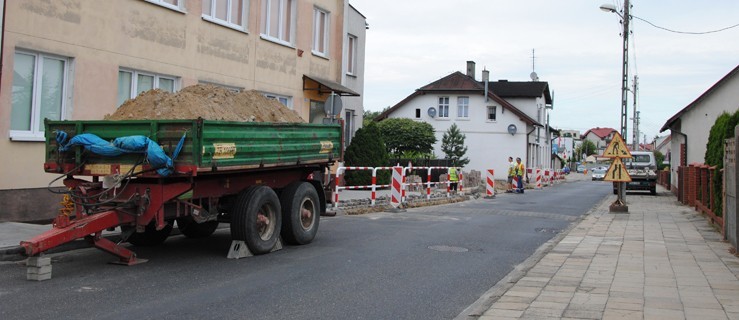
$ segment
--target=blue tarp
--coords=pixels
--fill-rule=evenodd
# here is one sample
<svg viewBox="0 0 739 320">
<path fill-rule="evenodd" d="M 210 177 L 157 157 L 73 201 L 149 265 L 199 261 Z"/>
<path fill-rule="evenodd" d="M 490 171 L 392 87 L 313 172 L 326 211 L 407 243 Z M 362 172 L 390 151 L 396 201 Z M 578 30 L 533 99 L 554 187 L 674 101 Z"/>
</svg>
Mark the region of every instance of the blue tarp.
<svg viewBox="0 0 739 320">
<path fill-rule="evenodd" d="M 63 131 L 56 131 L 56 139 L 61 152 L 67 151 L 74 146 L 83 146 L 84 149 L 96 154 L 108 157 L 114 157 L 130 153 L 140 153 L 145 154 L 148 161 L 160 176 L 167 176 L 174 172 L 173 161 L 178 155 L 185 140 L 186 132 L 181 138 L 171 158 L 163 150 L 157 143 L 145 136 L 129 136 L 116 138 L 111 143 L 91 133 L 85 133 L 77 135 L 67 141 L 68 134 Z"/>
</svg>

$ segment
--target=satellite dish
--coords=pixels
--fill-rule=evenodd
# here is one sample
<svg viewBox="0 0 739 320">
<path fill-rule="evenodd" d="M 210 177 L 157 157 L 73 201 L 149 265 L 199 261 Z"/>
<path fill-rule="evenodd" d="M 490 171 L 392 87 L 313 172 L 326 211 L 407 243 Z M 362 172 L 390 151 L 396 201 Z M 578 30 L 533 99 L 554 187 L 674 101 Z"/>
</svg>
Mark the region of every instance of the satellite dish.
<svg viewBox="0 0 739 320">
<path fill-rule="evenodd" d="M 536 72 L 532 72 L 530 75 L 531 80 L 534 81 L 538 81 L 539 79 L 539 78 Z"/>
<path fill-rule="evenodd" d="M 325 114 L 329 117 L 337 115 L 340 113 L 343 107 L 343 104 L 340 96 L 334 93 L 332 93 L 328 98 L 325 103 L 324 108 Z"/>
<path fill-rule="evenodd" d="M 517 131 L 517 126 L 514 124 L 510 124 L 507 128 L 509 134 L 514 135 Z"/>
<path fill-rule="evenodd" d="M 437 112 L 435 108 L 434 107 L 430 107 L 427 112 L 428 115 L 432 118 L 434 118 L 436 116 Z"/>
</svg>

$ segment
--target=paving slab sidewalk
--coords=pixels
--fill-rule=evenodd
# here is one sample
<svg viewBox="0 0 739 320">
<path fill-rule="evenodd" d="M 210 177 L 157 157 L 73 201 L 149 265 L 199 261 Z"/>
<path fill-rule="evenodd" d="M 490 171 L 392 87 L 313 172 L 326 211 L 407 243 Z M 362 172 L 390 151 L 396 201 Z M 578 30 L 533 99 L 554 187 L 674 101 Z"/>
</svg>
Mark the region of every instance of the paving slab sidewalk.
<svg viewBox="0 0 739 320">
<path fill-rule="evenodd" d="M 616 198 L 611 195 L 566 234 L 559 237 L 533 262 L 523 270 L 514 271 L 515 275 L 504 278 L 474 305 L 463 312 L 457 319 L 706 319 L 739 319 L 739 258 L 730 253 L 731 247 L 705 218 L 689 207 L 679 203 L 671 193 L 659 187 L 659 196 L 628 194 L 626 198 L 629 214 L 612 214 L 607 208 Z"/>
</svg>

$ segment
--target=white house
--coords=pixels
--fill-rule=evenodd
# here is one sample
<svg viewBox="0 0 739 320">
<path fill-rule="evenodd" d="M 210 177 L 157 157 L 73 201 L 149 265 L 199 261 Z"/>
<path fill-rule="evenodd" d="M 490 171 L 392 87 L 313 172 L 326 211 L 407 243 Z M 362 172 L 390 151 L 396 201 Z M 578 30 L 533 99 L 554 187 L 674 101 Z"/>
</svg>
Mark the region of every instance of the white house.
<svg viewBox="0 0 739 320">
<path fill-rule="evenodd" d="M 599 127 L 588 129 L 583 135 L 581 140 L 588 140 L 593 142 L 596 147 L 596 154 L 601 155 L 605 150 L 609 143 L 617 132 L 615 129 L 606 127 L 603 128 Z"/>
<path fill-rule="evenodd" d="M 441 147 L 441 138 L 453 123 L 457 125 L 462 133 L 466 135 L 465 144 L 468 148 L 466 156 L 471 161 L 464 169 L 482 171 L 494 168 L 498 180 L 506 177 L 508 157 L 521 157 L 528 167 L 550 167 L 552 151 L 546 123 L 547 111 L 552 102 L 547 83 L 538 81 L 524 82 L 515 82 L 501 81 L 496 82 L 480 81 L 475 80 L 474 62 L 467 61 L 467 74 L 455 72 L 418 89 L 407 97 L 377 117 L 378 121 L 388 118 L 406 118 L 427 122 L 433 126 L 437 137 L 437 142 L 434 147 L 434 154 L 440 158 L 444 157 Z M 483 71 L 483 79 L 487 78 L 487 71 Z"/>
<path fill-rule="evenodd" d="M 710 131 L 719 115 L 724 112 L 733 113 L 739 109 L 739 65 L 736 67 L 696 99 L 666 121 L 660 132 L 671 130 L 671 151 L 672 155 L 670 159 L 671 181 L 672 192 L 678 192 L 679 184 L 677 174 L 679 166 L 684 166 L 691 163 L 704 163 L 706 148 Z"/>
</svg>

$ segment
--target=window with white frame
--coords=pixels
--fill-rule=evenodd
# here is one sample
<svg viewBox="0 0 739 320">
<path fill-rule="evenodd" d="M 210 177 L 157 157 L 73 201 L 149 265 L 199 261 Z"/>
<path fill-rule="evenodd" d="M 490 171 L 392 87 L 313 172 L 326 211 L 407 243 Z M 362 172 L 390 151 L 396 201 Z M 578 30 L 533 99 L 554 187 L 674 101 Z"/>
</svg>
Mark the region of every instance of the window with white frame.
<svg viewBox="0 0 739 320">
<path fill-rule="evenodd" d="M 243 31 L 246 31 L 247 14 L 246 14 L 249 2 L 248 0 L 203 0 L 202 5 L 203 14 L 202 15 L 203 19 L 232 28 Z"/>
<path fill-rule="evenodd" d="M 448 118 L 449 116 L 449 97 L 439 97 L 439 101 L 438 106 L 439 112 L 438 117 L 441 118 Z"/>
<path fill-rule="evenodd" d="M 262 0 L 262 36 L 267 39 L 290 46 L 293 44 L 296 11 L 295 4 L 296 0 Z"/>
<path fill-rule="evenodd" d="M 182 11 L 184 6 L 184 0 L 145 0 L 145 1 L 156 4 L 161 6 L 180 11 Z"/>
<path fill-rule="evenodd" d="M 496 118 L 497 106 L 488 106 L 487 109 L 487 121 L 496 121 Z"/>
<path fill-rule="evenodd" d="M 347 52 L 347 74 L 352 75 L 356 75 L 357 71 L 357 63 L 356 59 L 358 39 L 356 36 L 350 34 L 348 35 Z"/>
<path fill-rule="evenodd" d="M 354 134 L 355 121 L 354 120 L 355 114 L 354 110 L 348 109 L 345 111 L 345 115 L 344 119 L 345 121 L 344 126 L 344 130 L 345 148 L 350 145 Z"/>
<path fill-rule="evenodd" d="M 325 57 L 328 56 L 329 23 L 329 13 L 326 11 L 316 7 L 314 8 L 313 29 L 313 41 L 312 52 L 317 55 Z"/>
<path fill-rule="evenodd" d="M 457 117 L 460 118 L 468 118 L 469 116 L 469 97 L 464 96 L 460 96 L 457 100 L 457 104 L 458 110 Z"/>
<path fill-rule="evenodd" d="M 291 97 L 280 95 L 269 93 L 263 93 L 264 96 L 270 99 L 276 100 L 277 101 L 281 103 L 290 109 L 293 109 L 291 101 L 292 101 Z"/>
<path fill-rule="evenodd" d="M 118 99 L 117 97 L 118 106 L 122 105 L 126 100 L 134 98 L 140 93 L 152 89 L 160 89 L 169 92 L 175 92 L 177 89 L 177 78 L 169 76 L 133 70 L 119 69 L 118 84 Z"/>
<path fill-rule="evenodd" d="M 10 139 L 15 140 L 44 140 L 44 119 L 59 120 L 64 119 L 64 113 L 68 78 L 69 74 L 69 58 L 61 57 L 47 54 L 19 51 L 15 51 L 13 66 L 12 99 L 10 126 Z"/>
</svg>

